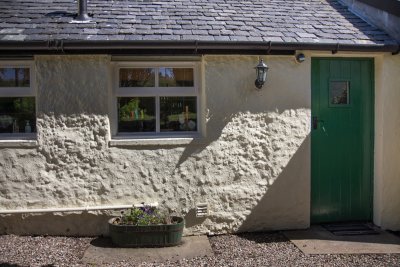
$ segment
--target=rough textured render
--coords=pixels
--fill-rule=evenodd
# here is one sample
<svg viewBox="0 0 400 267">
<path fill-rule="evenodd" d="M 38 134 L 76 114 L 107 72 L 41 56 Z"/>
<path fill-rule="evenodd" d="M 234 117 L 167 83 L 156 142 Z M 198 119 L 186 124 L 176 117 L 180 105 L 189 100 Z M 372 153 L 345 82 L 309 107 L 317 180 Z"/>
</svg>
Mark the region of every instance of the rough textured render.
<svg viewBox="0 0 400 267">
<path fill-rule="evenodd" d="M 236 56 L 209 56 L 202 58 L 205 69 L 202 108 L 205 114 L 206 136 L 194 144 L 175 146 L 151 146 L 109 147 L 111 108 L 107 104 L 109 98 L 113 98 L 108 87 L 111 77 L 109 57 L 104 56 L 36 56 L 35 61 L 37 77 L 38 129 L 38 149 L 2 149 L 0 156 L 0 200 L 0 209 L 68 207 L 125 204 L 157 201 L 163 207 L 184 215 L 186 220 L 186 234 L 219 233 L 308 227 L 310 198 L 310 143 L 309 139 L 310 103 L 310 61 L 300 64 L 295 63 L 292 57 L 274 57 L 266 58 L 270 68 L 268 81 L 265 87 L 258 92 L 254 87 L 254 66 L 258 61 L 258 57 Z M 84 213 L 83 216 L 54 214 L 1 216 L 0 233 L 19 233 L 93 235 L 107 233 L 106 213 Z M 195 208 L 198 202 L 208 202 L 211 214 L 206 218 L 195 218 Z M 47 222 L 52 226 L 43 227 Z"/>
<path fill-rule="evenodd" d="M 92 16 L 91 23 L 73 23 L 77 12 L 77 2 L 72 0 L 48 0 L 44 1 L 24 0 L 1 0 L 0 5 L 0 40 L 7 41 L 50 40 L 183 40 L 222 41 L 247 41 L 299 43 L 386 44 L 396 42 L 384 32 L 375 27 L 370 25 L 349 11 L 347 7 L 334 0 L 293 0 L 289 1 L 277 0 L 258 0 L 244 1 L 222 0 L 180 0 L 142 1 L 130 0 L 118 1 L 92 0 L 88 2 L 88 9 Z"/>
</svg>

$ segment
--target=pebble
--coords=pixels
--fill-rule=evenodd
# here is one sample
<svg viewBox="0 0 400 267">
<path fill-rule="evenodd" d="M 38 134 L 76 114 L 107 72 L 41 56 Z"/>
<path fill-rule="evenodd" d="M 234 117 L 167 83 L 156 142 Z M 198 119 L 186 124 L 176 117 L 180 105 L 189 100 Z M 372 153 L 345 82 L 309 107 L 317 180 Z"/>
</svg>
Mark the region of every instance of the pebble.
<svg viewBox="0 0 400 267">
<path fill-rule="evenodd" d="M 117 262 L 107 266 L 173 267 L 177 266 L 188 267 L 222 267 L 297 266 L 400 266 L 400 254 L 371 254 L 349 255 L 305 255 L 279 232 L 271 233 L 249 233 L 234 235 L 211 236 L 209 239 L 215 255 L 211 257 L 199 257 L 191 259 L 185 259 L 173 262 L 169 261 L 163 263 L 141 262 Z M 0 266 L 85 266 L 81 260 L 86 249 L 94 238 L 56 237 L 2 235 L 0 239 Z"/>
</svg>

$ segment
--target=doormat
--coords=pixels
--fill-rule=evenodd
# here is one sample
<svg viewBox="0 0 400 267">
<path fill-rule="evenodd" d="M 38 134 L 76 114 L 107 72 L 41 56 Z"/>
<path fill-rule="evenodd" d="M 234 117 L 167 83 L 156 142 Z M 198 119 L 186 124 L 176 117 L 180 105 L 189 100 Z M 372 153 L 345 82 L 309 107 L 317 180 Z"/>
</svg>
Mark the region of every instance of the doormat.
<svg viewBox="0 0 400 267">
<path fill-rule="evenodd" d="M 338 223 L 334 224 L 323 224 L 322 226 L 327 230 L 333 234 L 337 236 L 345 236 L 364 235 L 376 235 L 380 234 L 375 229 L 371 227 L 366 223 Z"/>
<path fill-rule="evenodd" d="M 392 253 L 400 254 L 400 239 L 399 237 L 382 230 L 370 223 L 366 224 L 380 234 L 358 235 L 352 235 L 338 236 L 333 234 L 321 225 L 313 225 L 308 229 L 302 230 L 283 231 L 284 235 L 299 249 L 306 255 L 319 254 L 394 254 Z"/>
</svg>

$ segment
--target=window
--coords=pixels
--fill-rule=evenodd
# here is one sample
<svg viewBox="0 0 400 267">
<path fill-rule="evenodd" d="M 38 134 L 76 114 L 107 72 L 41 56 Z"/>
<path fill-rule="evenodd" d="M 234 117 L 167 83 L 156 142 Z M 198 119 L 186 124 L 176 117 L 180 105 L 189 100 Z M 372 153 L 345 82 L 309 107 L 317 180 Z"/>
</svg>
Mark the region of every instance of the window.
<svg viewBox="0 0 400 267">
<path fill-rule="evenodd" d="M 28 136 L 36 132 L 35 94 L 33 84 L 32 65 L 29 63 L 20 63 L 16 64 L 11 62 L 0 62 L 0 137 L 13 136 Z"/>
<path fill-rule="evenodd" d="M 350 104 L 349 97 L 349 81 L 330 81 L 329 96 L 329 105 L 332 106 L 347 106 Z"/>
<path fill-rule="evenodd" d="M 120 63 L 117 68 L 116 98 L 118 123 L 117 128 L 118 135 L 174 136 L 189 135 L 195 134 L 199 132 L 199 93 L 197 73 L 197 67 L 195 63 L 180 63 L 158 64 L 147 63 L 137 64 L 132 64 Z"/>
</svg>

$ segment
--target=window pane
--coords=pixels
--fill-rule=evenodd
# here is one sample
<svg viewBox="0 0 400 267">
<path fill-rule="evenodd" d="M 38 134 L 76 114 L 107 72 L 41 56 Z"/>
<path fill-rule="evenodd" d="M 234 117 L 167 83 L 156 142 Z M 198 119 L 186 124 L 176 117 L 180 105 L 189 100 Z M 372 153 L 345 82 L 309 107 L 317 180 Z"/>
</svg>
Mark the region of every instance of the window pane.
<svg viewBox="0 0 400 267">
<path fill-rule="evenodd" d="M 159 68 L 159 86 L 162 87 L 193 87 L 194 85 L 194 80 L 193 69 L 191 68 Z"/>
<path fill-rule="evenodd" d="M 122 87 L 154 87 L 155 85 L 155 69 L 149 68 L 123 68 L 119 70 L 119 86 Z"/>
<path fill-rule="evenodd" d="M 29 87 L 30 85 L 30 72 L 29 68 L 0 68 L 0 87 Z"/>
<path fill-rule="evenodd" d="M 197 131 L 197 102 L 196 97 L 160 97 L 160 131 Z"/>
<path fill-rule="evenodd" d="M 347 81 L 331 81 L 330 84 L 330 104 L 339 105 L 345 105 L 349 104 L 349 82 Z"/>
<path fill-rule="evenodd" d="M 36 132 L 36 125 L 35 102 L 35 97 L 8 97 L 6 98 L 0 98 L 0 133 L 27 133 Z"/>
<path fill-rule="evenodd" d="M 118 97 L 118 112 L 119 116 L 118 125 L 118 132 L 153 132 L 156 130 L 155 109 L 155 97 Z"/>
</svg>

